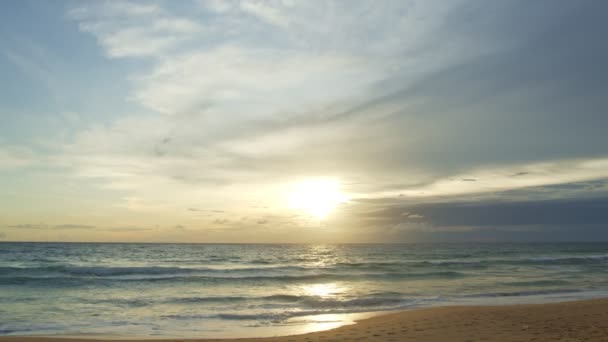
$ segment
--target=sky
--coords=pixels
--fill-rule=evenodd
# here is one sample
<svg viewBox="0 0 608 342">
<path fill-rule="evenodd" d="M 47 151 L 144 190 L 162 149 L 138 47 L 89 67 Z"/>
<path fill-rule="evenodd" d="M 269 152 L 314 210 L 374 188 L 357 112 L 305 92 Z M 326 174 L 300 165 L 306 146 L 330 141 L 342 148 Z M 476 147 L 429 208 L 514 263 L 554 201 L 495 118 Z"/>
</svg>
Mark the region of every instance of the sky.
<svg viewBox="0 0 608 342">
<path fill-rule="evenodd" d="M 606 41 L 608 1 L 535 0 L 255 1 L 8 1 L 0 3 L 0 241 L 224 242 L 399 242 L 608 241 L 608 48 Z"/>
</svg>

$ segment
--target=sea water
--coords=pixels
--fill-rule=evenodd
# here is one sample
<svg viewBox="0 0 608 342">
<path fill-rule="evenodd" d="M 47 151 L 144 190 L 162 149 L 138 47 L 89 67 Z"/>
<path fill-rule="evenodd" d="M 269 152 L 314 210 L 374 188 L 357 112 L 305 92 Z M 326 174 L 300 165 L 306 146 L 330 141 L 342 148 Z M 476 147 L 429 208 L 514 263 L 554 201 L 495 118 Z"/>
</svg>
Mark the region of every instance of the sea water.
<svg viewBox="0 0 608 342">
<path fill-rule="evenodd" d="M 455 304 L 488 304 L 537 303 L 606 296 L 608 292 L 608 243 L 551 244 L 371 244 L 349 245 L 239 244 L 120 244 L 98 243 L 0 243 L 0 335 L 99 335 L 107 337 L 135 336 L 164 337 L 173 336 L 194 337 L 249 336 L 282 335 L 335 327 L 351 319 L 353 313 L 376 312 Z"/>
</svg>

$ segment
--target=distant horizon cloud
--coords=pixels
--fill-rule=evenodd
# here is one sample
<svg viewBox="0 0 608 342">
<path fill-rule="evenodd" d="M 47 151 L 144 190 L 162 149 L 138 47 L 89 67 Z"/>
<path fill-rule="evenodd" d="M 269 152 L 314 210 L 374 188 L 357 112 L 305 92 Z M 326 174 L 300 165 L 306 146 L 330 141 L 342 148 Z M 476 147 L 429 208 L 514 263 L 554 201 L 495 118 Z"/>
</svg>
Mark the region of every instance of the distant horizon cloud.
<svg viewBox="0 0 608 342">
<path fill-rule="evenodd" d="M 543 201 L 562 201 L 577 209 L 583 199 L 594 200 L 608 196 L 608 114 L 608 51 L 602 34 L 608 27 L 603 17 L 608 5 L 597 1 L 530 1 L 489 2 L 480 0 L 434 1 L 355 1 L 215 1 L 169 2 L 109 1 L 5 2 L 0 5 L 0 75 L 5 81 L 0 94 L 0 209 L 0 231 L 13 239 L 60 240 L 54 229 L 71 230 L 70 239 L 92 241 L 325 242 L 459 241 L 478 237 L 508 239 L 514 236 L 475 220 L 456 228 L 459 218 L 445 212 L 473 202 L 477 219 L 496 202 L 534 206 Z M 295 185 L 317 179 L 334 179 L 347 202 L 327 204 L 330 191 L 319 189 L 308 195 L 308 210 L 288 205 Z M 528 229 L 530 240 L 570 237 L 550 232 L 555 222 L 541 221 Z M 575 226 L 565 206 L 543 208 Z M 608 230 L 586 229 L 587 238 L 608 240 Z M 44 234 L 35 234 L 32 222 L 45 222 Z M 526 239 L 526 230 L 519 224 L 517 239 Z M 497 214 L 506 223 L 511 219 Z"/>
</svg>

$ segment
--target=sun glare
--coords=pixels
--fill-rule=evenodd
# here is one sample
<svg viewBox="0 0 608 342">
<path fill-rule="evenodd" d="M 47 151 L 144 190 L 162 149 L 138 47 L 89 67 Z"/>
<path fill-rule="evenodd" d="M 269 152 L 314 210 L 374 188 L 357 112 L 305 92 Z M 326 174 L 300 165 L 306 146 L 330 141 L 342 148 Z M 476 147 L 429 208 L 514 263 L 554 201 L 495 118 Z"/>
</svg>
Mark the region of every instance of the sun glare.
<svg viewBox="0 0 608 342">
<path fill-rule="evenodd" d="M 339 188 L 340 183 L 334 179 L 311 179 L 296 184 L 290 194 L 289 199 L 289 205 L 290 207 L 301 211 L 319 220 L 324 219 L 330 214 L 337 205 L 348 200 L 347 196 L 342 193 Z"/>
</svg>

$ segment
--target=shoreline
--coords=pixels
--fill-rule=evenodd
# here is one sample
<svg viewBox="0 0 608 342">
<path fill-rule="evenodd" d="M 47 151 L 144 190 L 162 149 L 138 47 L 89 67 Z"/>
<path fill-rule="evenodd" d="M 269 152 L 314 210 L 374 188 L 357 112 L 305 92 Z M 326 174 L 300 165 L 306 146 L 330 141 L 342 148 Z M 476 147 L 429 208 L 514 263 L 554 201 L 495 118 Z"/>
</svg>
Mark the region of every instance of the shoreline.
<svg viewBox="0 0 608 342">
<path fill-rule="evenodd" d="M 0 342 L 68 342 L 123 341 L 127 342 L 192 341 L 208 342 L 212 341 L 233 342 L 262 341 L 288 342 L 329 341 L 444 341 L 447 335 L 450 341 L 555 341 L 559 340 L 566 341 L 582 340 L 589 341 L 608 341 L 608 298 L 603 298 L 535 304 L 488 305 L 469 306 L 453 305 L 422 308 L 388 313 L 380 313 L 371 317 L 356 320 L 354 324 L 343 325 L 336 328 L 303 334 L 271 337 L 201 338 L 142 337 L 109 339 L 102 336 L 0 336 Z"/>
</svg>

